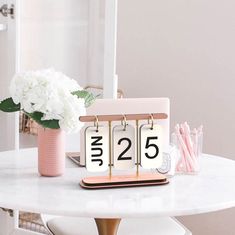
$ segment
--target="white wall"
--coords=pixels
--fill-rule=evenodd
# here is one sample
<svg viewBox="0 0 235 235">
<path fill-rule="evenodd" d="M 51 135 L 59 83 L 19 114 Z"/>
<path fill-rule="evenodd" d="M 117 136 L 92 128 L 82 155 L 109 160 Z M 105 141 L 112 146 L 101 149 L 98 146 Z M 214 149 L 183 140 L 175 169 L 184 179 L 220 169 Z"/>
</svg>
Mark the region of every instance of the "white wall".
<svg viewBox="0 0 235 235">
<path fill-rule="evenodd" d="M 83 85 L 85 84 L 87 77 L 87 54 L 88 16 L 88 5 L 86 1 L 82 0 L 76 1 L 72 0 L 68 1 L 61 0 L 57 1 L 54 0 L 50 1 L 47 0 L 43 1 L 38 0 L 34 1 L 28 0 L 24 0 L 21 4 L 21 70 L 38 69 L 52 67 L 65 73 L 74 78 Z"/>
<path fill-rule="evenodd" d="M 6 24 L 8 29 L 4 31 L 0 31 L 0 101 L 4 99 L 9 97 L 9 83 L 11 78 L 14 74 L 17 66 L 17 58 L 15 57 L 16 45 L 16 39 L 15 41 L 16 33 L 16 24 L 15 20 L 14 20 L 9 17 L 4 17 L 0 13 L 0 24 Z M 17 138 L 15 135 L 15 129 L 17 129 L 18 125 L 16 118 L 17 115 L 13 113 L 4 113 L 0 111 L 0 151 L 6 151 L 4 150 L 14 149 L 17 145 Z M 0 0 L 0 7 L 7 1 Z M 15 4 L 15 0 L 11 2 Z"/>
<path fill-rule="evenodd" d="M 53 67 L 58 70 L 77 80 L 81 86 L 85 86 L 89 84 L 98 85 L 103 85 L 104 53 L 104 8 L 105 0 L 24 0 L 21 3 L 21 42 L 20 46 L 21 50 L 20 67 L 21 70 L 27 70 L 47 68 Z M 68 136 L 67 143 L 67 150 L 72 151 L 79 151 L 79 134 Z M 24 135 L 20 135 L 20 146 L 25 147 L 36 146 L 35 138 Z"/>
<path fill-rule="evenodd" d="M 33 0 L 22 0 L 21 5 L 21 69 L 24 70 L 52 67 L 62 71 L 77 80 L 83 87 L 89 83 L 94 83 L 102 85 L 103 70 L 104 12 L 104 6 L 105 0 Z"/>
<path fill-rule="evenodd" d="M 171 98 L 172 106 L 172 124 L 182 121 L 187 120 L 194 126 L 203 123 L 205 127 L 205 148 L 206 152 L 218 154 L 235 159 L 234 141 L 231 134 L 235 131 L 235 126 L 233 122 L 235 115 L 235 111 L 233 107 L 235 82 L 235 17 L 234 12 L 235 2 L 231 0 L 224 1 L 214 0 L 192 0 L 160 1 L 150 0 L 146 1 L 138 0 L 119 0 L 119 25 L 118 48 L 118 72 L 120 80 L 120 86 L 129 97 L 156 96 L 167 96 Z"/>
<path fill-rule="evenodd" d="M 188 121 L 193 126 L 204 125 L 204 152 L 212 153 L 235 159 L 235 153 L 233 133 L 235 132 L 235 110 L 234 106 L 235 96 L 235 16 L 235 1 L 231 0 L 224 1 L 216 0 L 166 0 L 162 1 L 150 0 L 119 0 L 117 67 L 117 72 L 119 76 L 119 87 L 124 90 L 126 97 L 171 97 L 171 122 L 172 126 L 178 122 Z M 235 215 L 235 210 L 208 215 L 189 217 L 183 220 L 185 224 L 190 226 L 195 235 L 234 234 L 235 225 L 232 221 Z M 224 222 L 230 226 L 221 227 Z M 207 225 L 214 226 L 214 228 L 208 227 Z"/>
</svg>

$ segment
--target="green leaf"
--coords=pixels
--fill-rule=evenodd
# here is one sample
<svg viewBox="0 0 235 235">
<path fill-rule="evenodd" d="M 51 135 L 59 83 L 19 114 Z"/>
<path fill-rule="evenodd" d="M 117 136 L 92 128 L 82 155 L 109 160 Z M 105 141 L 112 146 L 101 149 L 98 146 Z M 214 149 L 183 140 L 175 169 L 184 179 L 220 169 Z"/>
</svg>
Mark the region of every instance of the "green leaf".
<svg viewBox="0 0 235 235">
<path fill-rule="evenodd" d="M 84 98 L 90 93 L 88 91 L 84 90 L 80 90 L 72 92 L 72 94 L 78 96 L 80 98 Z"/>
<path fill-rule="evenodd" d="M 95 100 L 96 99 L 94 95 L 91 93 L 87 91 L 83 90 L 79 90 L 79 91 L 72 92 L 72 94 L 77 96 L 79 98 L 83 98 L 85 101 L 85 107 L 89 107 Z"/>
<path fill-rule="evenodd" d="M 54 119 L 52 120 L 41 120 L 42 116 L 43 118 L 43 113 L 39 112 L 36 112 L 32 113 L 26 113 L 26 115 L 27 115 L 35 121 L 40 125 L 44 127 L 45 128 L 55 129 L 59 129 L 60 128 L 59 123 L 59 121 Z"/>
<path fill-rule="evenodd" d="M 0 103 L 0 110 L 4 112 L 13 112 L 20 111 L 20 102 L 19 104 L 15 104 L 12 98 L 8 98 L 6 99 L 1 102 Z"/>
</svg>

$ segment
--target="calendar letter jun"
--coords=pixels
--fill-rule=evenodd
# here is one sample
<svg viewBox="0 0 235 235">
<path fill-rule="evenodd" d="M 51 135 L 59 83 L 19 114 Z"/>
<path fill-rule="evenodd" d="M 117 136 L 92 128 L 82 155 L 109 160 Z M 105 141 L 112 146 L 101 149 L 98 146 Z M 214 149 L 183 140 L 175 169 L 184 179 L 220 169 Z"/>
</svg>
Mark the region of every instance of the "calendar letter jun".
<svg viewBox="0 0 235 235">
<path fill-rule="evenodd" d="M 109 154 L 109 138 L 108 133 L 109 135 L 108 127 L 104 126 L 99 126 L 99 128 L 93 127 L 95 126 L 91 126 L 86 128 L 85 134 L 86 160 L 86 167 L 88 171 L 93 172 L 102 172 L 108 170 Z"/>
</svg>

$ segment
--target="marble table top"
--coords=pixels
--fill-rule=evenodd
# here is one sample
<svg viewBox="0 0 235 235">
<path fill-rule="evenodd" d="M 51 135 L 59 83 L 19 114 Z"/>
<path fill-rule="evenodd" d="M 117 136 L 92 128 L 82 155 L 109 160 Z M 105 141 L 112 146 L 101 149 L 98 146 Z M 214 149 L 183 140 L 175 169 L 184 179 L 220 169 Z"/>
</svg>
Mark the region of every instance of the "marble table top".
<svg viewBox="0 0 235 235">
<path fill-rule="evenodd" d="M 19 151 L 0 152 L 0 207 L 15 209 L 26 211 L 69 216 L 93 217 L 100 218 L 142 218 L 146 217 L 187 215 L 215 211 L 235 206 L 235 161 L 211 155 L 203 155 L 201 163 L 201 172 L 197 175 L 178 175 L 170 179 L 170 184 L 163 186 L 129 188 L 102 190 L 86 190 L 81 188 L 78 184 L 82 177 L 90 175 L 84 168 L 79 168 L 68 159 L 65 176 L 52 178 L 44 177 L 39 177 L 37 170 L 37 149 L 24 149 Z"/>
</svg>

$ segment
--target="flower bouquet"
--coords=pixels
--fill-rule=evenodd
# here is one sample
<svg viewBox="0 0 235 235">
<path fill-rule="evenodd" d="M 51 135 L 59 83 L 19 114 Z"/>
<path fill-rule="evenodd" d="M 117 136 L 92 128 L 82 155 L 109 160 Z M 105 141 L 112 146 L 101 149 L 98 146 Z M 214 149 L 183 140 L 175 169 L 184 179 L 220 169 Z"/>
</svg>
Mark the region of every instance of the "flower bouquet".
<svg viewBox="0 0 235 235">
<path fill-rule="evenodd" d="M 47 70 L 30 71 L 16 74 L 13 78 L 10 85 L 10 93 L 11 97 L 0 102 L 0 110 L 6 112 L 12 112 L 21 111 L 31 118 L 39 124 L 38 139 L 38 156 L 43 158 L 41 162 L 39 159 L 39 172 L 43 175 L 51 176 L 60 175 L 63 173 L 64 163 L 56 165 L 53 158 L 61 159 L 65 157 L 64 142 L 64 132 L 71 133 L 79 132 L 83 124 L 78 120 L 81 115 L 85 115 L 86 107 L 90 106 L 95 99 L 95 97 L 90 93 L 82 89 L 76 81 L 59 72 L 52 69 L 45 69 Z M 43 172 L 43 168 L 46 168 L 46 165 L 48 169 L 54 167 L 54 170 L 47 170 Z"/>
</svg>

